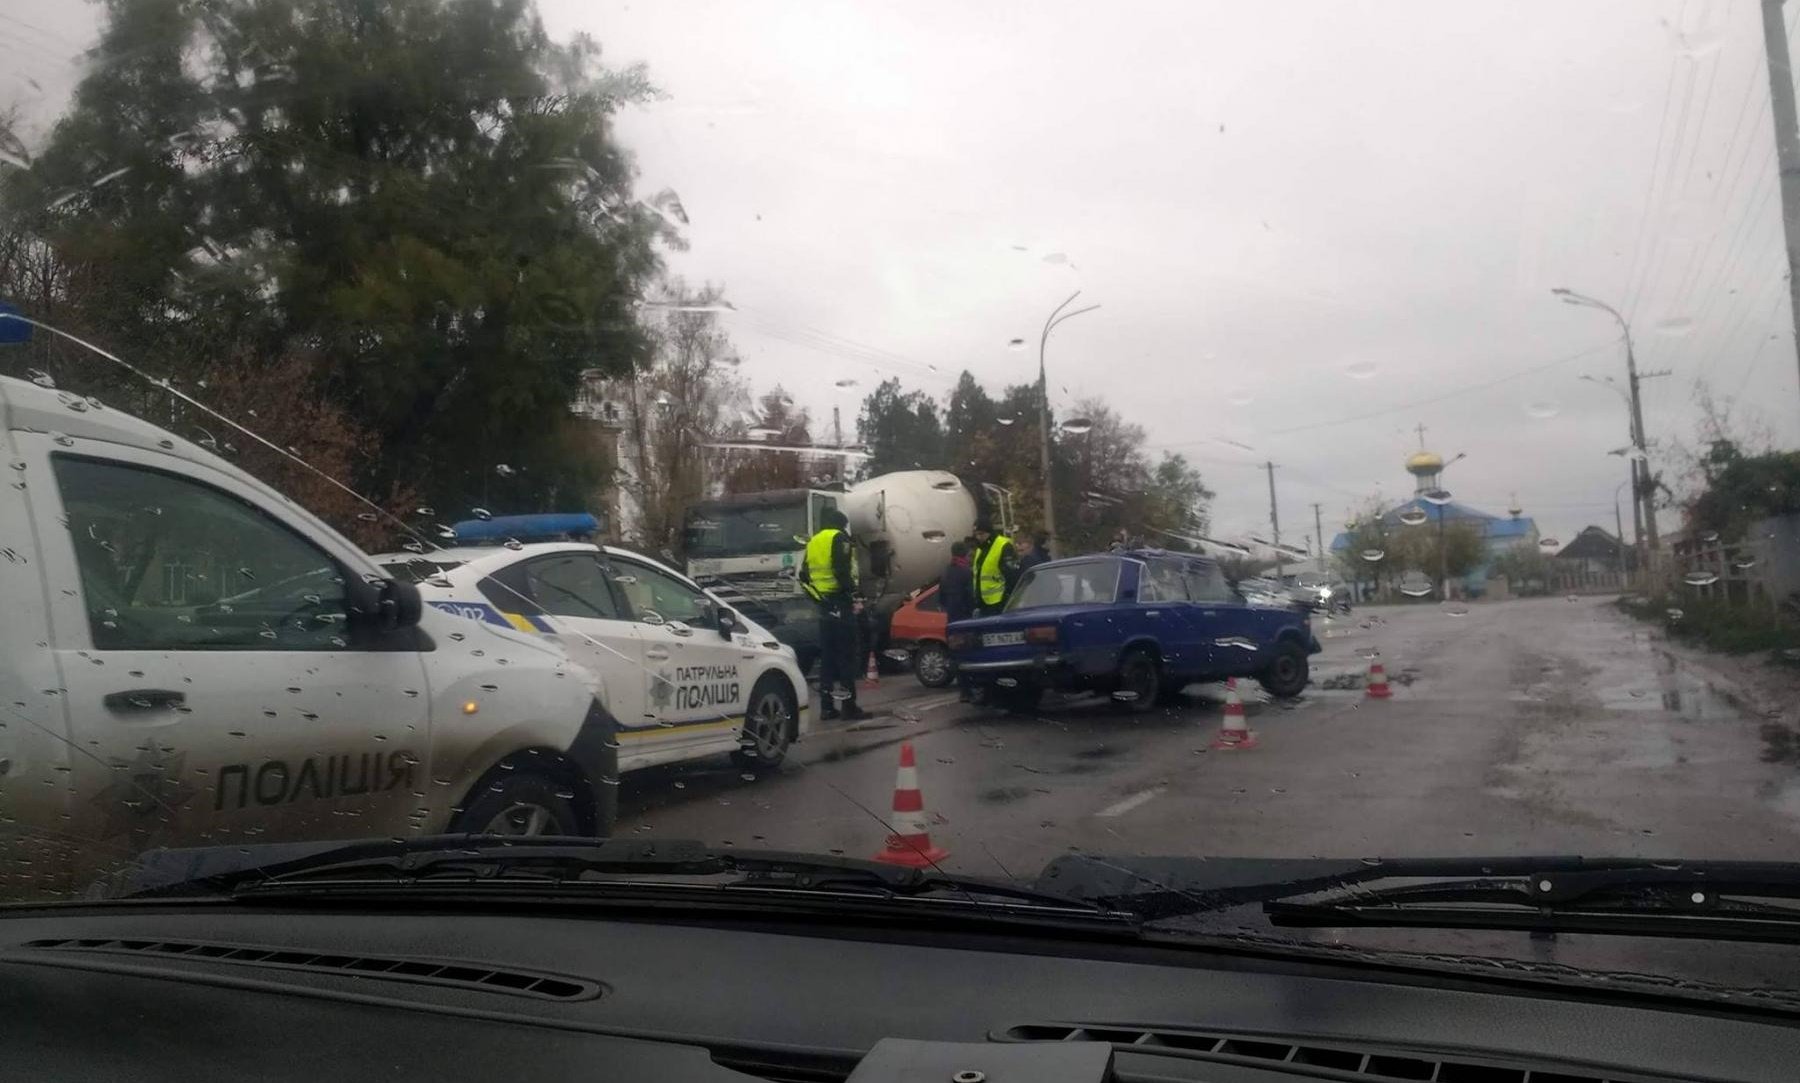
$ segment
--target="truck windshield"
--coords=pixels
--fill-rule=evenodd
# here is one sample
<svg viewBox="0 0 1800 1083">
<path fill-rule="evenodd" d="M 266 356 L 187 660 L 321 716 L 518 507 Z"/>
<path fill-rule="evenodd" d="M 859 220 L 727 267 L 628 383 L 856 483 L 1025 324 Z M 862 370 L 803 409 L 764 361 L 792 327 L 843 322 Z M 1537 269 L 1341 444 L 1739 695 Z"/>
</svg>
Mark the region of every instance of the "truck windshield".
<svg viewBox="0 0 1800 1083">
<path fill-rule="evenodd" d="M 1044 606 L 1080 604 L 1106 604 L 1114 601 L 1120 572 L 1120 562 L 1115 559 L 1095 559 L 1040 566 L 1027 571 L 1020 581 L 1007 607 L 1008 611 Z"/>
<path fill-rule="evenodd" d="M 805 494 L 800 494 L 790 503 L 738 506 L 714 503 L 698 505 L 690 512 L 686 522 L 685 537 L 687 554 L 691 559 L 779 553 L 802 547 L 810 533 Z"/>
</svg>

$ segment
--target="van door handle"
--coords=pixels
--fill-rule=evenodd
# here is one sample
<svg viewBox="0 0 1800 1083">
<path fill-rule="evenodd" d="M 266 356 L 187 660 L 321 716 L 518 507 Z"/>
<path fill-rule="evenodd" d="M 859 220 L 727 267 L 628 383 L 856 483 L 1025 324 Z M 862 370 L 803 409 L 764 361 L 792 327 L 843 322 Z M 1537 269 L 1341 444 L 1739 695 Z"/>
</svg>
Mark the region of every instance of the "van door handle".
<svg viewBox="0 0 1800 1083">
<path fill-rule="evenodd" d="M 648 660 L 657 661 L 667 660 L 670 656 L 668 650 L 658 647 L 654 647 L 646 650 L 645 655 Z"/>
<path fill-rule="evenodd" d="M 102 704 L 109 710 L 121 712 L 153 710 L 159 708 L 184 706 L 186 693 L 177 690 L 157 689 L 135 689 L 105 694 Z"/>
</svg>

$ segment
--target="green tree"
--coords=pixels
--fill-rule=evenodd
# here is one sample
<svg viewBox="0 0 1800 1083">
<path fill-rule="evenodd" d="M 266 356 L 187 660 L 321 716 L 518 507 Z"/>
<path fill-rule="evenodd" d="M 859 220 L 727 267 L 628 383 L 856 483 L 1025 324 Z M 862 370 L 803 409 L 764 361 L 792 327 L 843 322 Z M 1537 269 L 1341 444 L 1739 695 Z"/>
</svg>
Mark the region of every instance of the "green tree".
<svg viewBox="0 0 1800 1083">
<path fill-rule="evenodd" d="M 1552 561 L 1533 544 L 1521 542 L 1496 555 L 1490 567 L 1490 575 L 1506 577 L 1510 590 L 1516 593 L 1526 593 L 1534 587 L 1541 589 L 1547 587 L 1552 570 Z"/>
<path fill-rule="evenodd" d="M 904 391 L 896 377 L 884 381 L 864 399 L 857 423 L 859 438 L 871 454 L 864 464 L 863 477 L 873 476 L 897 470 L 924 469 L 943 469 L 948 466 L 945 435 L 937 403 L 922 391 Z"/>
<path fill-rule="evenodd" d="M 1800 512 L 1800 452 L 1774 452 L 1746 457 L 1733 445 L 1723 441 L 1713 444 L 1706 458 L 1705 486 L 1687 505 L 1687 520 L 1697 531 L 1718 533 L 1728 542 L 1740 541 L 1753 523 L 1764 518 Z"/>
<path fill-rule="evenodd" d="M 813 487 L 836 479 L 836 463 L 788 452 L 754 451 L 735 451 L 728 454 L 723 474 L 723 493 L 733 494 L 782 489 Z M 789 447 L 812 445 L 810 413 L 804 408 L 797 408 L 791 395 L 778 385 L 759 397 L 753 424 L 733 434 L 734 438 L 749 438 Z"/>
<path fill-rule="evenodd" d="M 71 107 L 30 169 L 6 171 L 5 219 L 54 256 L 61 284 L 30 299 L 149 370 L 197 388 L 215 364 L 267 366 L 297 355 L 307 359 L 309 391 L 341 406 L 354 428 L 382 446 L 366 449 L 350 482 L 383 490 L 410 483 L 447 508 L 480 494 L 500 464 L 515 466 L 510 498 L 525 506 L 581 489 L 589 479 L 560 425 L 584 368 L 626 373 L 649 357 L 651 343 L 634 317 L 633 302 L 656 269 L 655 240 L 677 243 L 683 212 L 672 194 L 634 201 L 631 162 L 609 130 L 616 109 L 653 93 L 641 69 L 604 70 L 593 40 L 551 41 L 528 0 L 422 0 L 392 5 L 350 0 L 267 0 L 253 5 L 196 0 L 107 0 L 105 31 Z"/>
</svg>

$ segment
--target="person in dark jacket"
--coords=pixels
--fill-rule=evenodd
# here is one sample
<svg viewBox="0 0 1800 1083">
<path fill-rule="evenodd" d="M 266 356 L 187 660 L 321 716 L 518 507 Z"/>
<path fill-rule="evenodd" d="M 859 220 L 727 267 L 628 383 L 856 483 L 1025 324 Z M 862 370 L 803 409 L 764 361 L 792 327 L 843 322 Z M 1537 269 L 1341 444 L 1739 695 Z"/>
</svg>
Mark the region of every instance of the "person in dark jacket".
<svg viewBox="0 0 1800 1083">
<path fill-rule="evenodd" d="M 975 616 L 976 604 L 969 543 L 960 540 L 953 543 L 951 550 L 951 559 L 941 576 L 938 591 L 939 603 L 948 623 L 970 619 Z M 959 700 L 968 701 L 973 698 L 973 686 L 971 680 L 958 672 Z"/>
<path fill-rule="evenodd" d="M 1019 559 L 1019 569 L 1021 574 L 1029 569 L 1050 559 L 1047 533 L 1040 531 L 1021 539 L 1022 549 Z"/>
</svg>

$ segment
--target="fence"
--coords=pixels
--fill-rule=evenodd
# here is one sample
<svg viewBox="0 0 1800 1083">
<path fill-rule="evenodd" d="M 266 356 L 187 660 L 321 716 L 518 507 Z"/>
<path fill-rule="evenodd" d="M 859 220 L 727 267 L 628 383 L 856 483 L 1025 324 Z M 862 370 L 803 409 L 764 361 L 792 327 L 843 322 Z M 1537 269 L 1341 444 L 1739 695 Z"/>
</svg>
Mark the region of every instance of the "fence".
<svg viewBox="0 0 1800 1083">
<path fill-rule="evenodd" d="M 1800 593 L 1800 515 L 1766 518 L 1751 525 L 1738 543 L 1727 543 L 1704 534 L 1681 539 L 1672 546 L 1674 560 L 1665 585 L 1693 597 L 1744 604 L 1783 605 Z"/>
</svg>

